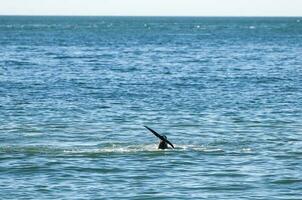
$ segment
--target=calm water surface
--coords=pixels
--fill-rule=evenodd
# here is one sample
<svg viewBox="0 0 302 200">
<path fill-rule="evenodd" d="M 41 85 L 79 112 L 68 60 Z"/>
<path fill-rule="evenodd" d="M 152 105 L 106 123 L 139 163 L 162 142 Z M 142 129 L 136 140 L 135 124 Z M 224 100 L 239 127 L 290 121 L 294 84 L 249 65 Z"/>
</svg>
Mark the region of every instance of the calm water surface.
<svg viewBox="0 0 302 200">
<path fill-rule="evenodd" d="M 0 199 L 233 199 L 302 199 L 302 18 L 188 18 L 108 17 L 0 17 Z M 176 146 L 176 150 L 156 150 L 157 139 L 142 126 L 148 125 L 161 133 L 165 133 Z"/>
</svg>

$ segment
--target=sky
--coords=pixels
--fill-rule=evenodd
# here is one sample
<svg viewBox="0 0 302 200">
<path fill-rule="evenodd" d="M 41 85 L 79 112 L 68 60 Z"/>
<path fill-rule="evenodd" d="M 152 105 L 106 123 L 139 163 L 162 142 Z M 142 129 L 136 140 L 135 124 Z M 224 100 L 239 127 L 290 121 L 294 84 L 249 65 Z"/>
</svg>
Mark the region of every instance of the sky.
<svg viewBox="0 0 302 200">
<path fill-rule="evenodd" d="M 113 16 L 172 16 L 302 16 L 302 0 L 0 0 L 0 15 L 72 15 Z"/>
</svg>

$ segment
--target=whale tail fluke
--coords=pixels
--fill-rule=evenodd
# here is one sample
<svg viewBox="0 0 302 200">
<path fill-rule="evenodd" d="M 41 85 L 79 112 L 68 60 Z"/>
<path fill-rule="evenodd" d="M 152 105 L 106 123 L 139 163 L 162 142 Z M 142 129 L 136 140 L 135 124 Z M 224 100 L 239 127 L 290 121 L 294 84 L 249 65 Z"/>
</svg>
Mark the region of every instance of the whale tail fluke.
<svg viewBox="0 0 302 200">
<path fill-rule="evenodd" d="M 163 136 L 158 133 L 152 129 L 146 126 L 144 126 L 144 127 L 154 134 L 154 135 L 163 141 L 167 143 L 173 148 L 175 148 L 173 144 L 169 141 L 168 141 L 166 136 Z"/>
</svg>

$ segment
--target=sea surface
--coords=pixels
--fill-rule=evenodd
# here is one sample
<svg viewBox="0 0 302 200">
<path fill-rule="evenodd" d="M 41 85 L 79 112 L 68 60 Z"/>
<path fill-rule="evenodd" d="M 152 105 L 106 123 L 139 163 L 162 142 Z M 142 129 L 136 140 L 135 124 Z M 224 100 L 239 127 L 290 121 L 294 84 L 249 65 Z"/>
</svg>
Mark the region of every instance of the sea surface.
<svg viewBox="0 0 302 200">
<path fill-rule="evenodd" d="M 235 200 L 302 199 L 302 17 L 282 18 L 233 18 L 163 17 L 42 17 L 0 16 L 0 199 L 192 199 Z M 157 150 L 158 139 L 143 126 L 148 126 L 165 135 L 174 144 L 175 149 Z"/>
</svg>

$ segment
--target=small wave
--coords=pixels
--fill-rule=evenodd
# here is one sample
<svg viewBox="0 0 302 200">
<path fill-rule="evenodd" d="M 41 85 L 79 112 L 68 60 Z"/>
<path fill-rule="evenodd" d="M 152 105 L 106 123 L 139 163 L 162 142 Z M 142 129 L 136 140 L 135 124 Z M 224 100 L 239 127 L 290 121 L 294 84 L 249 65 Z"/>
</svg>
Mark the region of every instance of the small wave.
<svg viewBox="0 0 302 200">
<path fill-rule="evenodd" d="M 31 145 L 25 146 L 18 146 L 10 145 L 8 146 L 0 146 L 0 153 L 11 154 L 9 153 L 13 153 L 34 154 L 51 154 L 63 152 L 63 149 L 58 148 L 50 146 Z"/>
<path fill-rule="evenodd" d="M 283 178 L 285 179 L 281 179 L 272 181 L 272 183 L 277 184 L 292 184 L 301 183 L 302 181 L 301 179 L 291 178 Z"/>
<path fill-rule="evenodd" d="M 179 151 L 191 151 L 208 152 L 224 152 L 224 150 L 219 148 L 209 147 L 202 146 L 196 145 L 177 145 L 175 149 Z"/>
<path fill-rule="evenodd" d="M 125 146 L 121 145 L 115 145 L 115 144 L 110 146 L 97 148 L 97 147 L 86 146 L 76 147 L 67 147 L 45 146 L 36 145 L 20 146 L 0 146 L 0 153 L 11 154 L 58 154 L 56 155 L 65 154 L 89 154 L 120 153 L 124 153 L 147 152 L 152 152 L 161 151 L 163 150 L 158 150 L 156 145 L 152 144 L 153 145 L 129 145 Z"/>
<path fill-rule="evenodd" d="M 167 152 L 171 151 L 172 152 L 176 151 L 185 152 L 185 151 L 192 152 L 192 151 L 210 153 L 214 153 L 225 152 L 219 148 L 214 148 L 195 145 L 177 145 L 174 150 L 170 148 L 165 150 L 157 149 L 157 144 L 149 144 L 133 145 L 113 144 L 109 145 L 111 146 L 97 147 L 93 146 L 67 147 L 43 146 L 38 145 L 18 146 L 0 146 L 0 153 L 12 154 L 16 153 L 31 154 L 74 154 L 72 155 L 81 154 L 93 154 L 128 153 L 134 153 L 141 152 L 139 153 L 150 152 Z"/>
<path fill-rule="evenodd" d="M 83 149 L 81 148 L 64 150 L 64 153 L 78 154 L 87 153 L 123 153 L 140 152 L 157 151 L 157 149 L 155 145 L 131 145 L 127 146 L 117 145 L 111 145 L 113 146 L 99 148 L 89 149 Z"/>
</svg>

